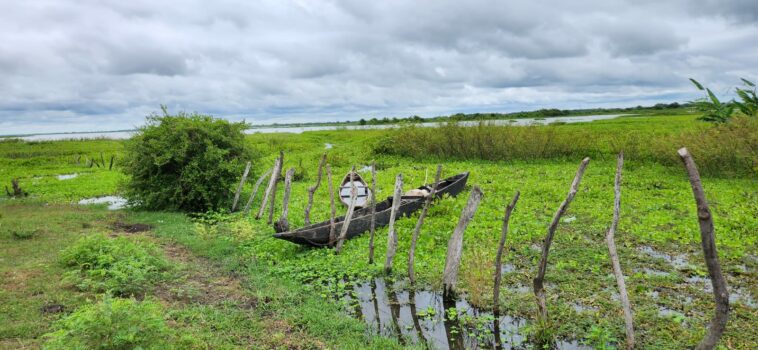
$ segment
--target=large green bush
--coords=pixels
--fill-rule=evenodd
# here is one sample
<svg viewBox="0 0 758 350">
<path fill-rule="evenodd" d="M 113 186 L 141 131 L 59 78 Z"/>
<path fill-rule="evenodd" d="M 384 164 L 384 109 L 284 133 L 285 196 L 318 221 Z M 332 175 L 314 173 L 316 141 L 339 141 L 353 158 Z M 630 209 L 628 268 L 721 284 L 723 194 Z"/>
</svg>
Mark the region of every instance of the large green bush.
<svg viewBox="0 0 758 350">
<path fill-rule="evenodd" d="M 54 331 L 45 335 L 46 342 L 42 348 L 47 350 L 72 349 L 106 350 L 135 349 L 168 349 L 173 348 L 171 340 L 174 336 L 174 332 L 166 325 L 161 305 L 155 302 L 147 300 L 140 302 L 130 299 L 123 299 L 107 297 L 102 301 L 96 304 L 83 306 L 70 315 L 55 323 L 53 327 Z"/>
<path fill-rule="evenodd" d="M 126 195 L 132 203 L 151 209 L 199 212 L 228 207 L 233 196 L 232 190 L 242 171 L 242 165 L 252 157 L 246 145 L 244 135 L 247 126 L 244 122 L 235 123 L 205 115 L 181 113 L 177 115 L 169 115 L 164 109 L 164 116 L 153 115 L 149 117 L 147 125 L 139 129 L 137 133 L 126 145 L 127 155 L 123 165 L 124 172 L 131 177 L 126 186 Z"/>
<path fill-rule="evenodd" d="M 64 275 L 64 279 L 76 285 L 79 289 L 100 292 L 109 292 L 116 295 L 142 295 L 151 285 L 164 277 L 169 265 L 165 258 L 154 244 L 144 241 L 133 241 L 125 237 L 110 238 L 102 234 L 82 238 L 73 245 L 61 252 L 60 259 L 62 264 L 72 269 Z"/>
</svg>

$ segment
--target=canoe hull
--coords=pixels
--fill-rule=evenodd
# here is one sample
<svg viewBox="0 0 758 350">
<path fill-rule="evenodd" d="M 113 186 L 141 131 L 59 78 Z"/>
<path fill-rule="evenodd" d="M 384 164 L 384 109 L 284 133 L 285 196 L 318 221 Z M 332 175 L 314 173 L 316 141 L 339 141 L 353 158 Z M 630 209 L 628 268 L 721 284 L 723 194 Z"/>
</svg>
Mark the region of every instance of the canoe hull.
<svg viewBox="0 0 758 350">
<path fill-rule="evenodd" d="M 275 234 L 274 237 L 303 245 L 322 247 L 331 245 L 330 237 L 330 222 L 326 221 L 293 231 Z M 465 187 L 469 174 L 467 172 L 442 180 L 435 195 L 435 199 L 440 199 L 446 195 L 454 197 L 460 193 Z M 370 212 L 371 207 L 366 207 L 355 212 L 347 231 L 346 238 L 350 239 L 370 230 L 371 217 Z M 426 197 L 414 197 L 403 197 L 397 213 L 397 219 L 410 216 L 414 212 L 422 208 Z M 390 219 L 392 200 L 391 198 L 376 204 L 375 224 L 377 228 L 388 225 Z M 344 221 L 344 216 L 335 219 L 335 235 L 339 235 Z M 429 188 L 429 184 L 418 188 Z"/>
</svg>

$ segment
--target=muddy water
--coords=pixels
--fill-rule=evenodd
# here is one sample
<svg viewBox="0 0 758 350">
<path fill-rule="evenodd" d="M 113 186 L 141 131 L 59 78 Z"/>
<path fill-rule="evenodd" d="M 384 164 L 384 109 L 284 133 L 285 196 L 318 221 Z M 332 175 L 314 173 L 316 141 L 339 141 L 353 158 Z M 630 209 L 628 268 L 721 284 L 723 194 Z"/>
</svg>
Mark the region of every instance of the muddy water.
<svg viewBox="0 0 758 350">
<path fill-rule="evenodd" d="M 474 349 L 478 348 L 519 349 L 525 348 L 526 337 L 522 331 L 527 324 L 526 320 L 507 316 L 496 317 L 491 313 L 478 310 L 462 299 L 452 300 L 444 298 L 440 293 L 428 291 L 411 291 L 403 290 L 397 291 L 383 279 L 376 279 L 369 282 L 361 283 L 354 286 L 347 301 L 350 306 L 353 315 L 363 320 L 369 325 L 373 333 L 396 338 L 402 343 L 423 343 L 434 349 Z M 556 349 L 589 349 L 576 341 L 570 342 L 561 341 L 556 344 Z"/>
</svg>

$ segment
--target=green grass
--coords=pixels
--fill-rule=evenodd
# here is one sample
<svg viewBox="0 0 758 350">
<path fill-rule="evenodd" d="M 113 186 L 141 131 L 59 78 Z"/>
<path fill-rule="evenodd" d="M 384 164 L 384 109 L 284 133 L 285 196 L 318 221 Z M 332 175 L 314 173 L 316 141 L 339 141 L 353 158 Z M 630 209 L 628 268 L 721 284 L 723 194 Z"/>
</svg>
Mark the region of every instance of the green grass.
<svg viewBox="0 0 758 350">
<path fill-rule="evenodd" d="M 302 227 L 307 187 L 313 184 L 319 155 L 327 151 L 336 182 L 352 167 L 378 162 L 378 198 L 389 197 L 396 173 L 403 173 L 407 189 L 433 180 L 435 163 L 442 162 L 445 176 L 471 170 L 470 185 L 480 185 L 486 196 L 466 234 L 459 287 L 471 302 L 487 308 L 491 302 L 491 272 L 504 206 L 517 189 L 523 194 L 512 218 L 505 262 L 515 265 L 515 271 L 504 275 L 501 309 L 510 315 L 532 320 L 535 314 L 534 297 L 528 292 L 519 292 L 518 286 L 530 286 L 539 256 L 534 246 L 540 244 L 552 215 L 565 195 L 581 158 L 538 159 L 502 161 L 445 159 L 441 156 L 425 159 L 371 153 L 375 146 L 391 133 L 379 130 L 250 135 L 247 139 L 262 157 L 252 176 L 263 173 L 280 150 L 285 151 L 285 168 L 295 167 L 298 175 L 293 185 L 289 220 L 292 227 Z M 130 221 L 154 224 L 158 240 L 176 241 L 232 273 L 243 277 L 245 290 L 257 300 L 262 301 L 250 319 L 233 307 L 189 307 L 166 311 L 179 327 L 185 327 L 207 344 L 223 344 L 209 327 L 220 327 L 235 340 L 243 339 L 242 328 L 251 329 L 251 334 L 265 334 L 273 322 L 284 322 L 290 331 L 334 348 L 384 347 L 394 343 L 386 339 L 365 337 L 363 324 L 345 316 L 341 302 L 329 302 L 350 287 L 341 282 L 344 276 L 353 281 L 379 276 L 385 252 L 387 228 L 377 230 L 376 265 L 367 264 L 368 235 L 347 241 L 340 256 L 327 249 L 309 249 L 271 238 L 272 227 L 241 215 L 221 215 L 221 222 L 192 221 L 182 214 L 135 212 L 128 215 Z M 621 220 L 617 234 L 617 243 L 633 304 L 638 341 L 642 348 L 663 349 L 692 347 L 702 337 L 713 307 L 712 297 L 698 285 L 686 283 L 687 278 L 707 275 L 700 247 L 695 207 L 686 175 L 681 167 L 630 157 L 624 169 Z M 614 282 L 604 240 L 612 215 L 614 159 L 611 153 L 591 161 L 580 190 L 565 217 L 576 220 L 561 223 L 552 246 L 547 276 L 549 309 L 556 336 L 599 342 L 613 337 L 623 343 L 624 336 L 619 304 L 613 300 Z M 42 238 L 55 239 L 59 244 L 39 250 L 51 255 L 77 235 L 67 229 L 83 225 L 82 221 L 62 222 L 58 229 L 51 211 L 77 211 L 94 217 L 77 220 L 95 221 L 106 212 L 56 205 L 49 208 L 35 202 L 65 203 L 94 194 L 116 194 L 116 184 L 94 175 L 124 179 L 120 174 L 96 169 L 87 183 L 62 181 L 42 187 L 33 186 L 32 174 L 63 174 L 76 168 L 69 155 L 82 145 L 74 141 L 28 146 L 0 142 L 0 155 L 11 153 L 10 148 L 35 150 L 28 158 L 0 157 L 4 182 L 17 175 L 33 199 L 21 201 L 0 200 L 1 225 L 18 221 L 5 208 L 38 213 L 19 226 L 34 227 L 49 221 L 54 233 L 22 241 L 6 233 L 1 250 L 37 265 L 39 252 L 32 249 Z M 731 289 L 758 297 L 758 259 L 755 254 L 758 243 L 758 182 L 750 175 L 722 177 L 704 176 L 703 184 L 713 210 L 719 254 Z M 468 193 L 456 199 L 442 200 L 429 211 L 417 248 L 416 273 L 423 288 L 438 289 L 448 240 Z M 562 130 L 609 134 L 634 130 L 652 138 L 705 127 L 690 116 L 625 117 L 578 125 L 561 125 Z M 758 326 L 757 311 L 742 301 L 735 301 L 722 344 L 734 349 L 758 348 L 758 337 L 744 330 Z M 3 338 L 32 338 L 37 328 L 46 328 L 51 319 L 22 320 L 39 304 L 31 304 L 34 299 L 23 293 L 9 294 L 3 289 L 4 304 L 21 300 L 10 326 L 0 328 Z M 397 221 L 400 244 L 395 260 L 394 279 L 404 280 L 408 249 L 415 218 Z M 316 195 L 312 222 L 328 219 L 328 197 L 323 183 Z M 687 263 L 678 269 L 640 249 L 649 246 L 663 254 L 686 255 Z M 2 275 L 24 271 L 16 260 L 2 260 Z M 90 152 L 99 154 L 98 146 L 118 148 L 105 141 L 91 141 Z M 62 272 L 48 263 L 42 270 L 49 277 Z M 589 311 L 576 312 L 572 303 L 590 307 Z M 670 314 L 659 314 L 659 306 L 676 311 Z M 97 225 L 73 231 L 97 231 Z M 242 197 L 245 201 L 251 189 L 248 183 Z M 261 197 L 260 192 L 252 207 L 257 210 Z M 325 142 L 335 145 L 330 151 L 324 148 Z M 74 298 L 65 290 L 60 298 Z M 292 339 L 286 332 L 276 336 Z M 645 273 L 653 269 L 666 274 Z M 29 163 L 21 167 L 19 158 Z"/>
</svg>

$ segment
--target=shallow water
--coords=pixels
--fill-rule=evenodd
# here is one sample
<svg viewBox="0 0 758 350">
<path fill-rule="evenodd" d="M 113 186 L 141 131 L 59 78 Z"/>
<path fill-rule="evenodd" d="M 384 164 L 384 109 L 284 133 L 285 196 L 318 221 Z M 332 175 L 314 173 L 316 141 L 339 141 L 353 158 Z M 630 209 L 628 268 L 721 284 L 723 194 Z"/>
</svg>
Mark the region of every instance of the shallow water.
<svg viewBox="0 0 758 350">
<path fill-rule="evenodd" d="M 78 173 L 73 173 L 75 174 L 64 174 L 58 175 L 56 176 L 58 180 L 67 180 L 72 179 L 78 177 Z"/>
<path fill-rule="evenodd" d="M 348 296 L 347 301 L 352 310 L 352 314 L 366 322 L 374 333 L 396 338 L 402 343 L 426 343 L 437 349 L 468 349 L 477 348 L 522 349 L 527 338 L 521 331 L 527 324 L 526 320 L 509 316 L 495 317 L 492 313 L 479 310 L 463 299 L 450 300 L 445 298 L 439 293 L 428 291 L 411 291 L 403 290 L 397 291 L 387 285 L 384 279 L 378 279 L 358 284 L 352 288 L 352 297 Z M 569 342 L 560 341 L 556 345 L 556 349 L 590 349 L 576 341 Z"/>
<path fill-rule="evenodd" d="M 400 125 L 389 124 L 387 125 L 375 125 L 325 126 L 274 127 L 254 127 L 245 131 L 246 134 L 261 133 L 295 133 L 297 134 L 309 131 L 338 130 L 359 130 L 382 129 L 394 128 Z M 114 139 L 129 139 L 134 133 L 134 131 L 116 131 L 112 132 L 90 132 L 76 133 L 42 134 L 17 137 L 20 139 L 28 141 L 48 141 L 74 139 L 93 139 L 97 138 Z M 604 120 L 616 118 L 623 114 L 615 114 L 613 115 L 575 116 L 569 117 L 556 117 L 540 119 L 529 118 L 523 119 L 512 119 L 484 121 L 490 125 L 516 125 L 520 126 L 536 124 L 544 125 L 557 122 L 566 123 L 588 122 L 596 120 Z M 413 124 L 416 126 L 425 127 L 436 127 L 446 124 L 437 122 Z M 466 126 L 474 126 L 479 124 L 479 121 L 464 121 L 459 124 Z"/>
<path fill-rule="evenodd" d="M 81 205 L 104 204 L 108 204 L 108 210 L 117 210 L 125 208 L 127 205 L 127 201 L 125 198 L 117 196 L 104 196 L 100 197 L 96 197 L 79 200 L 78 204 Z"/>
</svg>

